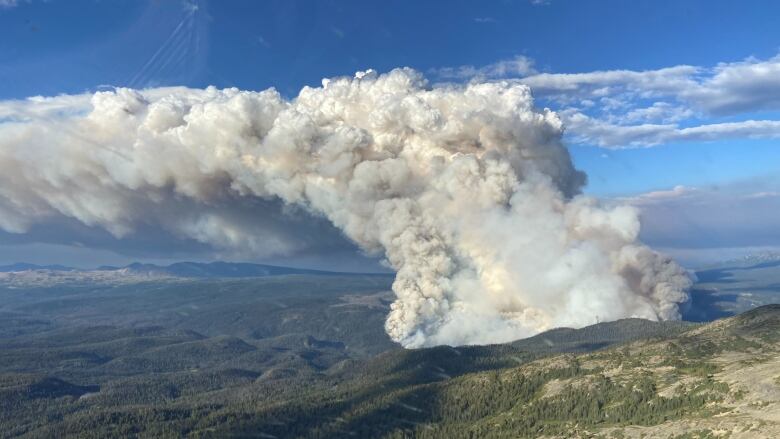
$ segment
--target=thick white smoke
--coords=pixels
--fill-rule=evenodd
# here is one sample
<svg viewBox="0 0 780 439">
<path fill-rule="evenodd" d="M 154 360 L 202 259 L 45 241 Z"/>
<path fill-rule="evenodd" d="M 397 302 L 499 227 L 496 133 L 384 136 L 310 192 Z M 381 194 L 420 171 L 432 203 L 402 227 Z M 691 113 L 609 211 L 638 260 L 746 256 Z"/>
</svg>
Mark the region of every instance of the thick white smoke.
<svg viewBox="0 0 780 439">
<path fill-rule="evenodd" d="M 264 248 L 274 239 L 223 213 L 219 206 L 261 198 L 277 198 L 325 217 L 365 250 L 383 253 L 397 273 L 393 289 L 397 296 L 385 325 L 390 337 L 408 347 L 504 342 L 558 326 L 578 326 L 630 316 L 654 319 L 677 319 L 691 282 L 683 269 L 638 242 L 638 213 L 631 207 L 603 207 L 593 199 L 578 194 L 585 175 L 574 169 L 568 152 L 561 142 L 562 124 L 554 112 L 536 110 L 528 87 L 501 82 L 429 88 L 420 73 L 401 68 L 384 75 L 361 71 L 354 77 L 325 80 L 321 88 L 304 88 L 296 99 L 287 102 L 276 91 L 198 90 L 179 88 L 117 91 L 0 103 L 0 228 L 19 234 L 46 218 L 65 216 L 123 237 L 141 224 L 154 223 L 176 233 L 218 247 Z M 170 206 L 183 206 L 186 214 L 166 215 Z"/>
</svg>

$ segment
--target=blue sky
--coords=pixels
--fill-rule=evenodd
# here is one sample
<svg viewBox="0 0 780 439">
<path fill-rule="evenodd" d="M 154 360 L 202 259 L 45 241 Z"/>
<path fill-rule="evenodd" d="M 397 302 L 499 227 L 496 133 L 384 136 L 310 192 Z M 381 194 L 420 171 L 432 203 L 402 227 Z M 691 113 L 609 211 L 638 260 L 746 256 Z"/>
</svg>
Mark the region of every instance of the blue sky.
<svg viewBox="0 0 780 439">
<path fill-rule="evenodd" d="M 171 85 L 233 87 L 255 90 L 275 87 L 285 96 L 294 97 L 303 85 L 318 86 L 323 77 L 346 75 L 369 68 L 384 72 L 403 65 L 422 71 L 432 83 L 501 79 L 529 83 L 540 105 L 559 111 L 567 127 L 566 138 L 577 166 L 589 174 L 588 194 L 637 200 L 644 194 L 684 187 L 714 206 L 711 195 L 780 192 L 776 176 L 780 167 L 780 51 L 780 3 L 773 1 L 566 1 L 562 0 L 444 1 L 326 1 L 0 0 L 0 100 L 89 92 L 116 86 L 140 88 Z M 778 218 L 775 199 L 755 212 L 768 215 L 765 228 Z M 753 241 L 729 243 L 734 248 L 764 247 Z M 768 239 L 766 248 L 780 245 Z"/>
</svg>

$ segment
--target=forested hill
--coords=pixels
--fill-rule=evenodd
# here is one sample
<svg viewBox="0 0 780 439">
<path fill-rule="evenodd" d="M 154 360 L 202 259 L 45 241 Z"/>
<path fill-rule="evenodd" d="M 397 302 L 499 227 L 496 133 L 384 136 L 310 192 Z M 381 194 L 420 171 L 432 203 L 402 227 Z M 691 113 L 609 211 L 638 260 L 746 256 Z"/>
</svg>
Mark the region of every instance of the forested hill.
<svg viewBox="0 0 780 439">
<path fill-rule="evenodd" d="M 675 438 L 712 437 L 727 432 L 731 438 L 780 438 L 780 305 L 770 305 L 721 321 L 679 332 L 680 327 L 659 332 L 656 337 L 588 353 L 548 355 L 519 351 L 512 345 L 465 348 L 440 348 L 384 354 L 338 387 L 306 395 L 251 415 L 244 426 L 229 428 L 222 431 L 243 434 L 259 430 L 275 436 L 308 437 L 342 437 L 349 434 L 365 437 L 478 438 L 553 437 Z M 624 325 L 636 327 L 639 322 L 629 320 L 609 324 L 617 330 Z M 587 328 L 570 334 L 599 334 L 598 328 Z"/>
<path fill-rule="evenodd" d="M 0 437 L 264 437 L 268 438 L 385 437 L 709 437 L 717 432 L 730 432 L 731 437 L 780 437 L 777 415 L 780 411 L 780 306 L 768 306 L 709 324 L 628 319 L 577 329 L 557 329 L 508 344 L 404 350 L 389 340 L 382 326 L 392 299 L 390 276 L 284 275 L 252 278 L 155 280 L 116 284 L 0 285 Z"/>
</svg>

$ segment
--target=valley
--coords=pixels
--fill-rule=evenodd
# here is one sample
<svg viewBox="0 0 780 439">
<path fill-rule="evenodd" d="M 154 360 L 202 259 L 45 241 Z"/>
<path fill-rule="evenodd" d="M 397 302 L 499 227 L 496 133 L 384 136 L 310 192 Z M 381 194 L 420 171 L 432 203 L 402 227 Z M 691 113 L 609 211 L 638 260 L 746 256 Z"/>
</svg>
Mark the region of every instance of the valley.
<svg viewBox="0 0 780 439">
<path fill-rule="evenodd" d="M 714 308 L 725 318 L 709 323 L 627 319 L 576 329 L 556 329 L 509 344 L 405 350 L 390 340 L 382 327 L 392 299 L 390 275 L 296 273 L 247 277 L 157 275 L 140 279 L 137 272 L 126 282 L 63 279 L 40 270 L 25 275 L 37 281 L 0 283 L 0 437 L 21 437 L 277 437 L 615 437 L 777 437 L 780 428 L 780 306 L 768 305 L 745 312 L 738 308 Z M 700 291 L 718 296 L 712 288 L 730 277 L 700 279 Z"/>
</svg>

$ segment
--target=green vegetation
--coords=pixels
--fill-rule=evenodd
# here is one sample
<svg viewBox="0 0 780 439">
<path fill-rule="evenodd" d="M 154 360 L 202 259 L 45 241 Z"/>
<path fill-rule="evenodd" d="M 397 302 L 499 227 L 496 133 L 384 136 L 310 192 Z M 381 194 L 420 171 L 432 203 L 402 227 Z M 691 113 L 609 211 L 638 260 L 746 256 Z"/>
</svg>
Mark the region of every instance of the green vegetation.
<svg viewBox="0 0 780 439">
<path fill-rule="evenodd" d="M 629 319 L 578 329 L 556 329 L 528 339 L 503 345 L 403 350 L 387 339 L 381 327 L 389 302 L 389 278 L 352 276 L 290 276 L 282 278 L 160 282 L 99 287 L 78 285 L 0 291 L 0 437 L 300 437 L 477 438 L 556 437 L 628 437 L 622 429 L 628 426 L 655 426 L 669 422 L 705 419 L 724 411 L 724 400 L 740 400 L 759 410 L 769 403 L 752 401 L 746 388 L 731 387 L 718 376 L 725 371 L 719 355 L 734 353 L 746 368 L 776 358 L 780 327 L 780 306 L 769 306 L 708 326 Z M 712 432 L 702 427 L 673 437 L 712 437 Z M 780 386 L 780 376 L 769 380 Z"/>
</svg>

